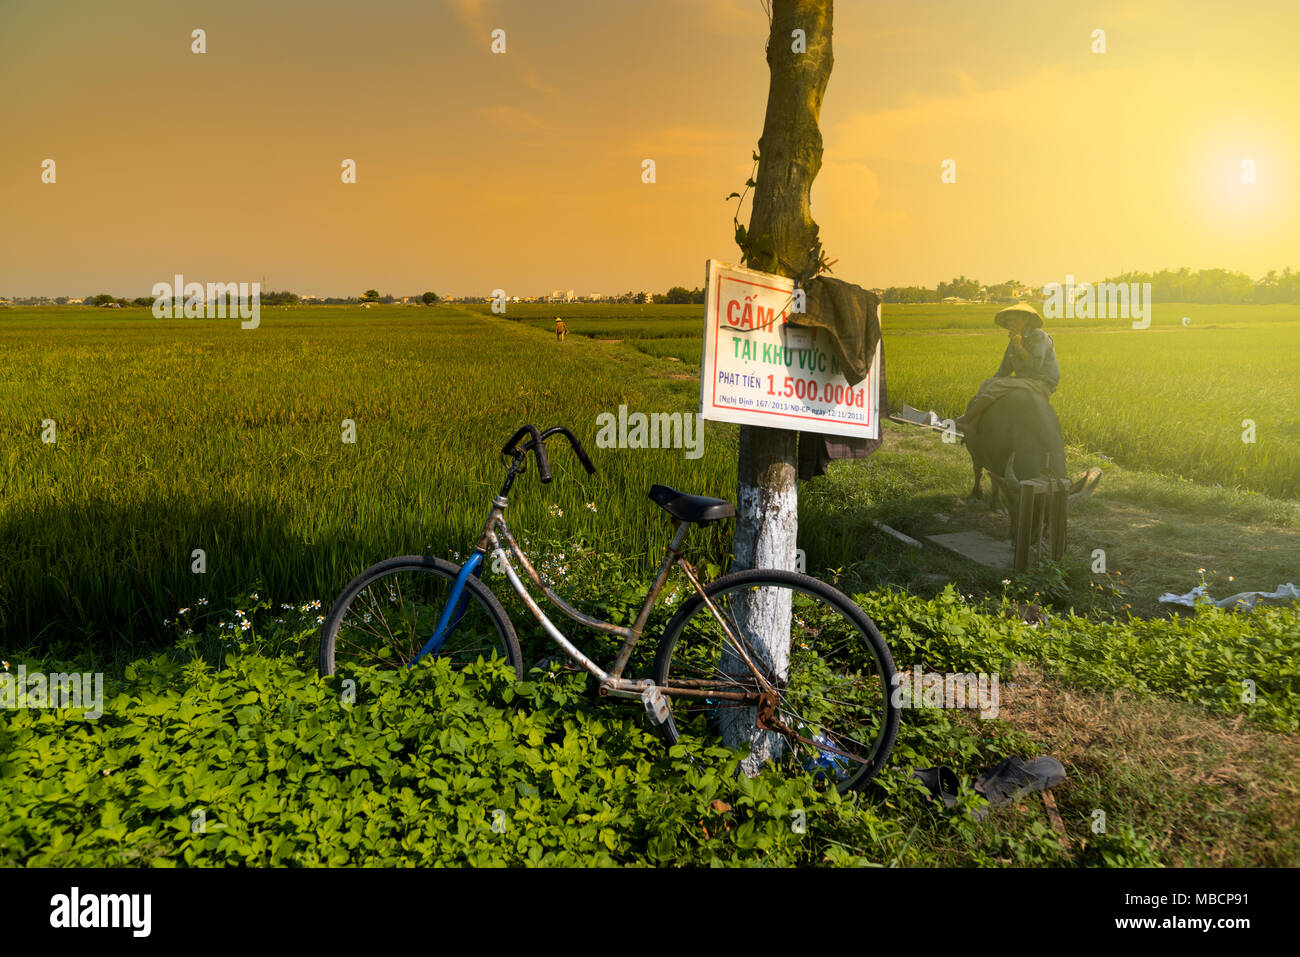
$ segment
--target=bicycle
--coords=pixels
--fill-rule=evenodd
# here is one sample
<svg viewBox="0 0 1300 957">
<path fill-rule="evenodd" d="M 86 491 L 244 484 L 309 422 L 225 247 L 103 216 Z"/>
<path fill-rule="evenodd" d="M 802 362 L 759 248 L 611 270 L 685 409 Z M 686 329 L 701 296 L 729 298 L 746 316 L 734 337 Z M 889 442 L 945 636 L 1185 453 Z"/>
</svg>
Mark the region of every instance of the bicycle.
<svg viewBox="0 0 1300 957">
<path fill-rule="evenodd" d="M 596 469 L 577 437 L 562 425 L 542 431 L 525 424 L 501 449 L 510 467 L 472 552 L 463 565 L 428 556 L 403 556 L 380 562 L 359 573 L 338 596 L 321 631 L 319 674 L 332 675 L 340 665 L 414 667 L 427 657 L 445 657 L 457 668 L 486 655 L 499 654 L 523 680 L 522 656 L 513 623 L 480 574 L 489 553 L 545 633 L 573 663 L 597 679 L 600 695 L 640 700 L 670 746 L 686 731 L 719 736 L 730 745 L 750 744 L 747 771 L 769 760 L 786 773 L 811 774 L 818 786 L 834 785 L 841 792 L 862 788 L 885 765 L 898 733 L 899 709 L 893 698 L 894 662 L 876 626 L 850 598 L 824 582 L 800 573 L 769 569 L 736 571 L 706 585 L 680 551 L 690 526 L 735 518 L 735 507 L 725 500 L 684 494 L 662 485 L 652 485 L 648 496 L 678 523 L 641 608 L 630 627 L 593 618 L 572 607 L 543 580 L 504 522 L 509 493 L 533 452 L 542 483 L 552 481 L 545 441 L 557 434 L 566 439 L 589 475 Z M 679 608 L 661 633 L 651 678 L 622 676 L 673 568 L 681 567 L 694 592 Z M 529 591 L 511 558 L 554 607 L 574 622 L 624 639 L 614 660 L 606 670 L 578 649 L 555 625 Z"/>
</svg>

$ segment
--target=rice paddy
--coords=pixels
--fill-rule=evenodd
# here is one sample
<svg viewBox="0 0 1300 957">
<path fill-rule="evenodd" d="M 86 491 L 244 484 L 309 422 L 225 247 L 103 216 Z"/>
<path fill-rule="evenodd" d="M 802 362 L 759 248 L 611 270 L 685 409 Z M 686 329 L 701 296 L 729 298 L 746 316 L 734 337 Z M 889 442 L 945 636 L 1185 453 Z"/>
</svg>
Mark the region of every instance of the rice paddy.
<svg viewBox="0 0 1300 957">
<path fill-rule="evenodd" d="M 329 600 L 361 567 L 394 554 L 423 553 L 455 557 L 473 540 L 502 475 L 498 448 L 519 424 L 569 424 L 587 443 L 599 470 L 589 478 L 562 446 L 553 450 L 556 481 L 544 487 L 530 473 L 512 494 L 510 520 L 537 541 L 586 542 L 648 570 L 661 553 L 668 522 L 644 495 L 654 481 L 721 497 L 735 493 L 734 428 L 709 423 L 702 458 L 689 460 L 681 449 L 596 449 L 596 417 L 625 405 L 634 412 L 692 412 L 696 405 L 702 307 L 538 304 L 493 317 L 487 307 L 267 308 L 256 331 L 222 320 L 155 320 L 147 310 L 11 309 L 0 312 L 0 551 L 0 629 L 9 642 L 83 637 L 134 641 L 167 635 L 163 620 L 180 607 L 260 586 L 295 600 Z M 1063 376 L 1054 400 L 1070 445 L 1127 467 L 1294 499 L 1300 490 L 1300 418 L 1293 385 L 1300 380 L 1300 307 L 1156 306 L 1151 329 L 1133 331 L 1126 320 L 1051 322 Z M 884 318 L 890 399 L 953 416 L 998 364 L 1005 339 L 990 323 L 995 306 L 887 306 Z M 806 526 L 826 530 L 827 547 L 809 547 L 809 560 L 831 565 L 853 559 L 853 542 L 833 536 L 836 515 L 817 515 Z M 713 559 L 726 557 L 730 528 L 718 525 L 695 536 L 696 547 Z M 549 331 L 560 314 L 573 333 L 562 346 Z"/>
</svg>

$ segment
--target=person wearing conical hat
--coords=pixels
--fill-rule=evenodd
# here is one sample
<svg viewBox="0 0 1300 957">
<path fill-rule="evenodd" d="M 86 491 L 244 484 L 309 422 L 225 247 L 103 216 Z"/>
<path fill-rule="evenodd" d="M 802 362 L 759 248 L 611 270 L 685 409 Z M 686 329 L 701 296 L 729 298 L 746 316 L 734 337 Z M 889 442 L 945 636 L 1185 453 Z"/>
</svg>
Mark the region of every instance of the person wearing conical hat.
<svg viewBox="0 0 1300 957">
<path fill-rule="evenodd" d="M 994 322 L 1008 330 L 1010 340 L 995 378 L 1000 378 L 1015 374 L 1017 378 L 1036 380 L 1044 383 L 1049 394 L 1056 390 L 1060 376 L 1052 339 L 1043 329 L 1043 321 L 1033 306 L 1027 303 L 1020 303 L 1000 311 L 995 317 Z"/>
<path fill-rule="evenodd" d="M 557 316 L 555 319 L 555 329 L 557 337 L 557 342 L 562 342 L 569 332 L 566 325 L 561 318 Z"/>
<path fill-rule="evenodd" d="M 1040 393 L 1045 400 L 1057 389 L 1060 375 L 1052 338 L 1043 330 L 1043 321 L 1031 304 L 1022 302 L 1004 309 L 995 315 L 994 322 L 1008 331 L 1009 341 L 1001 363 L 993 378 L 986 380 L 971 400 L 965 412 L 955 423 L 957 430 L 967 436 L 973 434 L 982 415 L 993 402 L 1014 389 L 1027 389 Z"/>
</svg>

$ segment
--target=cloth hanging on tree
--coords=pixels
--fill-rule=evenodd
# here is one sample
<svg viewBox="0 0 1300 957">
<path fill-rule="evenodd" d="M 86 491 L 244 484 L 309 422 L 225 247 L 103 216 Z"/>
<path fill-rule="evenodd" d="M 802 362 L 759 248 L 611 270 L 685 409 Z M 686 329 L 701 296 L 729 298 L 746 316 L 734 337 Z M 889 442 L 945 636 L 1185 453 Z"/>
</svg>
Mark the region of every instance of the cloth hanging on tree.
<svg viewBox="0 0 1300 957">
<path fill-rule="evenodd" d="M 880 299 L 868 290 L 842 280 L 818 276 L 806 284 L 806 313 L 799 317 L 797 325 L 826 330 L 848 383 L 854 386 L 868 376 L 876 349 L 880 348 L 879 415 L 888 416 L 885 362 L 878 311 Z M 847 458 L 865 458 L 879 449 L 883 442 L 883 430 L 879 439 L 862 439 L 818 433 L 800 432 L 798 443 L 799 478 L 806 480 L 825 474 L 832 460 Z"/>
<path fill-rule="evenodd" d="M 876 295 L 861 287 L 842 280 L 817 275 L 804 286 L 806 295 L 805 314 L 797 318 L 796 325 L 823 329 L 827 331 L 849 385 L 854 386 L 867 377 L 881 333 L 877 313 L 881 302 Z"/>
</svg>

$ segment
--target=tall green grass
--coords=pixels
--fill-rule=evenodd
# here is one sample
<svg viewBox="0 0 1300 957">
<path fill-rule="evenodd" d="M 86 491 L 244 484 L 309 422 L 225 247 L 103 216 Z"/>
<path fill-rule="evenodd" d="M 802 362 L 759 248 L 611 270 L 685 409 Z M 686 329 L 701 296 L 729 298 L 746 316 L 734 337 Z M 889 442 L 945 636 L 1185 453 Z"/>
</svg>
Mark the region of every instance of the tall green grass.
<svg viewBox="0 0 1300 957">
<path fill-rule="evenodd" d="M 161 620 L 204 596 L 225 597 L 260 581 L 271 594 L 328 603 L 350 578 L 371 562 L 399 553 L 466 554 L 505 472 L 497 453 L 520 424 L 569 424 L 589 448 L 599 471 L 589 478 L 560 441 L 551 448 L 555 482 L 543 487 L 532 470 L 515 486 L 507 519 L 538 539 L 583 540 L 652 569 L 670 532 L 667 518 L 644 495 L 654 481 L 724 496 L 735 490 L 734 435 L 711 426 L 702 459 L 688 460 L 681 450 L 596 449 L 596 416 L 626 404 L 634 411 L 693 411 L 693 391 L 667 390 L 643 373 L 637 352 L 577 338 L 561 346 L 522 325 L 454 309 L 264 309 L 258 330 L 221 320 L 155 320 L 143 309 L 106 316 L 81 310 L 12 310 L 0 323 L 0 502 L 0 625 L 10 642 L 98 635 L 137 641 L 166 634 Z M 716 555 L 726 550 L 725 528 L 715 527 L 695 538 Z M 56 421 L 57 443 L 41 442 L 42 420 Z M 194 549 L 206 551 L 206 574 L 191 571 Z M 343 419 L 355 421 L 357 443 L 343 443 Z"/>
</svg>

